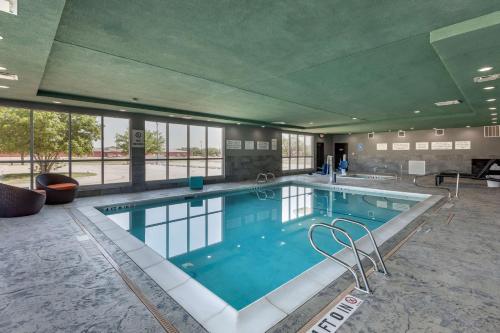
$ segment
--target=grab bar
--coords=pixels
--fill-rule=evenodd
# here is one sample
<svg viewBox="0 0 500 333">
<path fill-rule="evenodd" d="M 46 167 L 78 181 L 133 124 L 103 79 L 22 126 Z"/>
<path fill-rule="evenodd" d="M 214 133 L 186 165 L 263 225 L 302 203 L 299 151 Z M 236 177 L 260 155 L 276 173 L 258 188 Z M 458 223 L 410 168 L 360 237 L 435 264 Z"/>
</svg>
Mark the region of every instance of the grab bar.
<svg viewBox="0 0 500 333">
<path fill-rule="evenodd" d="M 348 233 L 344 230 L 338 227 L 331 225 L 323 223 L 315 223 L 310 226 L 308 234 L 309 240 L 313 248 L 318 252 L 347 269 L 354 277 L 356 286 L 355 289 L 368 294 L 372 293 L 367 280 L 366 275 L 360 260 L 356 246 L 353 240 Z M 319 227 L 328 228 L 331 232 L 337 231 L 341 233 L 348 238 L 350 244 L 347 248 L 352 250 L 355 258 L 356 264 L 361 274 L 362 280 L 363 280 L 364 288 L 360 285 L 360 281 L 358 276 L 354 269 L 350 265 L 343 261 L 326 252 L 318 247 L 315 242 L 313 236 L 314 229 Z M 342 241 L 340 245 L 345 245 Z"/>
</svg>

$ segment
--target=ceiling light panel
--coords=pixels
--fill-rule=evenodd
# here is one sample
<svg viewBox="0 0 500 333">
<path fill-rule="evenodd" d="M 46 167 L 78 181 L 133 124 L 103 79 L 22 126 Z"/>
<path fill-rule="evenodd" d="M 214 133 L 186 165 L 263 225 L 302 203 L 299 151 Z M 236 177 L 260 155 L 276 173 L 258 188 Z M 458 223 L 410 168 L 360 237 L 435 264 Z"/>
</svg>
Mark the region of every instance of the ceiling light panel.
<svg viewBox="0 0 500 333">
<path fill-rule="evenodd" d="M 493 67 L 489 66 L 485 66 L 483 67 L 478 69 L 478 72 L 484 72 L 489 71 L 493 69 Z"/>
<path fill-rule="evenodd" d="M 433 103 L 437 106 L 445 106 L 461 104 L 463 102 L 460 100 L 451 100 L 447 101 L 444 101 Z"/>
<path fill-rule="evenodd" d="M 17 81 L 18 80 L 18 76 L 16 74 L 12 74 L 3 72 L 0 72 L 0 79 L 7 80 Z"/>
</svg>

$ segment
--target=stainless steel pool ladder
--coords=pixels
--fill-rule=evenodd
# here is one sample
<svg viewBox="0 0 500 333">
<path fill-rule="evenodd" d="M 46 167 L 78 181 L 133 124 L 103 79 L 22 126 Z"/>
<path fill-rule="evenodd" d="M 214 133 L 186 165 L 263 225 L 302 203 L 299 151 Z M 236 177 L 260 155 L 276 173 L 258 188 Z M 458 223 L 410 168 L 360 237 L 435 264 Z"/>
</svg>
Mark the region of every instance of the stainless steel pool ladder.
<svg viewBox="0 0 500 333">
<path fill-rule="evenodd" d="M 259 183 L 266 183 L 270 181 L 270 177 L 273 179 L 271 180 L 275 180 L 276 177 L 275 177 L 274 173 L 270 172 L 266 172 L 268 173 L 260 173 L 257 175 L 256 182 Z"/>
<path fill-rule="evenodd" d="M 316 251 L 347 269 L 354 277 L 356 286 L 355 289 L 368 294 L 373 293 L 369 286 L 364 268 L 361 262 L 359 255 L 360 254 L 368 258 L 373 263 L 375 271 L 382 273 L 387 276 L 389 276 L 389 274 L 384 263 L 372 234 L 368 228 L 363 224 L 353 220 L 341 218 L 336 218 L 330 224 L 322 223 L 318 223 L 311 225 L 308 235 L 309 236 L 309 240 L 312 246 Z M 314 229 L 320 227 L 329 229 L 334 239 L 343 246 L 349 249 L 353 252 L 354 257 L 363 282 L 364 287 L 361 286 L 359 277 L 355 270 L 350 265 L 319 248 L 315 242 L 313 237 Z M 375 260 L 367 253 L 357 248 L 354 241 L 347 231 L 335 225 L 335 224 L 340 221 L 354 224 L 363 228 L 368 234 L 374 248 L 374 250 L 380 263 L 381 270 Z M 345 236 L 349 241 L 350 245 L 338 239 L 335 232 L 339 232 Z"/>
</svg>

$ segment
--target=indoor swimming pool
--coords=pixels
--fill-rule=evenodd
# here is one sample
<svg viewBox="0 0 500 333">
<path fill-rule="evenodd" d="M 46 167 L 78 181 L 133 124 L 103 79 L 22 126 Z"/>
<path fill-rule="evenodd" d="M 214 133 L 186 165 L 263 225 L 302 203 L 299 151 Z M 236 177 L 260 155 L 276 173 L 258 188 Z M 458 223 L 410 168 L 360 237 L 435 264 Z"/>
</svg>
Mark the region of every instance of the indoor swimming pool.
<svg viewBox="0 0 500 333">
<path fill-rule="evenodd" d="M 363 223 L 371 230 L 375 230 L 401 213 L 408 210 L 423 199 L 419 198 L 371 193 L 357 193 L 289 183 L 243 191 L 234 191 L 211 195 L 153 202 L 99 208 L 105 215 L 117 224 L 237 310 L 242 309 L 326 259 L 311 248 L 308 238 L 308 230 L 312 223 L 329 223 L 336 217 L 350 218 Z M 342 248 L 326 230 L 318 230 L 315 238 L 318 244 L 333 254 Z M 366 234 L 356 226 L 337 223 L 357 240 Z"/>
</svg>

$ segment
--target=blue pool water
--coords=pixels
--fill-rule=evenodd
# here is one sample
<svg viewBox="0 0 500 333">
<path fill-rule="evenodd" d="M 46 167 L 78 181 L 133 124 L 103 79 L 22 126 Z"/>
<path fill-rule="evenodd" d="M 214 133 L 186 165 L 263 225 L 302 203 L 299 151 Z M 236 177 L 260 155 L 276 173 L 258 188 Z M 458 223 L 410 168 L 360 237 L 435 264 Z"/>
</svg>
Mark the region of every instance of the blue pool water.
<svg viewBox="0 0 500 333">
<path fill-rule="evenodd" d="M 334 217 L 348 217 L 364 223 L 372 230 L 377 228 L 397 215 L 413 206 L 417 201 L 387 198 L 381 196 L 353 194 L 297 185 L 288 185 L 269 188 L 257 193 L 253 191 L 227 193 L 222 195 L 202 197 L 190 200 L 167 201 L 114 211 L 102 210 L 112 220 L 209 289 L 236 309 L 241 309 L 325 259 L 311 248 L 307 235 L 310 224 L 319 222 L 330 223 Z M 315 238 L 320 245 L 333 253 L 340 250 L 341 246 L 333 241 L 331 235 L 325 230 L 318 229 Z M 348 230 L 357 240 L 365 234 L 360 227 L 338 223 L 341 227 Z"/>
</svg>

